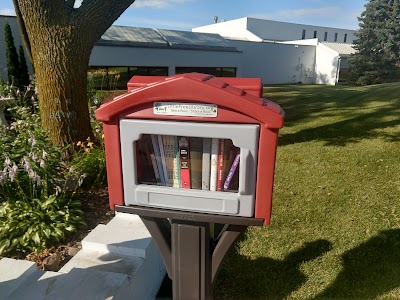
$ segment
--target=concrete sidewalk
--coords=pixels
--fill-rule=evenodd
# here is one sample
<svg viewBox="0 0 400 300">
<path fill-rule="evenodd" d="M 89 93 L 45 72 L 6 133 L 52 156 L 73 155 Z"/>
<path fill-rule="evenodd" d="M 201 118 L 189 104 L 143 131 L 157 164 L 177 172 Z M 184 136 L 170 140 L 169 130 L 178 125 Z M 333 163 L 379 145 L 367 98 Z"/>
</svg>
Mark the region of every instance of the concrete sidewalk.
<svg viewBox="0 0 400 300">
<path fill-rule="evenodd" d="M 90 300 L 119 299 L 155 299 L 166 272 L 162 259 L 155 244 L 146 228 L 138 216 L 129 214 L 119 213 L 106 225 L 99 224 L 82 242 L 82 249 L 65 265 L 57 272 L 44 271 L 38 270 L 34 262 L 4 258 L 0 260 L 0 299 L 27 300 L 41 300 L 86 299 Z"/>
</svg>

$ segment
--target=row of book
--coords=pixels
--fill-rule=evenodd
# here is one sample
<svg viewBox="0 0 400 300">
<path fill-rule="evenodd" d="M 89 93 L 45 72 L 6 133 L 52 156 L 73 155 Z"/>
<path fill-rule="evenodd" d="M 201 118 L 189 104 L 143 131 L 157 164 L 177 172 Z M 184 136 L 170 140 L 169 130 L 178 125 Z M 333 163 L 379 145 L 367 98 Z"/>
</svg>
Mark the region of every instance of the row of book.
<svg viewBox="0 0 400 300">
<path fill-rule="evenodd" d="M 138 183 L 145 184 L 152 184 L 180 188 L 236 192 L 238 191 L 238 182 L 240 155 L 240 149 L 233 145 L 232 141 L 227 139 L 173 136 L 169 135 L 144 134 L 136 143 Z"/>
</svg>

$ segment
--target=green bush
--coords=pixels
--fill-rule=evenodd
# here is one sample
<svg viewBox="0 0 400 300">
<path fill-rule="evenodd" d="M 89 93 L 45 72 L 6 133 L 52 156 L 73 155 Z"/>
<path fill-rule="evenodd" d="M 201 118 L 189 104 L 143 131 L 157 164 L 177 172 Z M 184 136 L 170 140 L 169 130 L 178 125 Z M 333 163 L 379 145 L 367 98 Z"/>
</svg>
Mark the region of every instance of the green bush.
<svg viewBox="0 0 400 300">
<path fill-rule="evenodd" d="M 102 139 L 96 142 L 97 144 L 93 143 L 89 138 L 86 142 L 78 142 L 77 146 L 81 148 L 76 154 L 72 162 L 73 169 L 79 174 L 85 174 L 85 178 L 83 183 L 85 187 L 96 187 L 105 185 L 107 177 L 106 172 L 106 160 L 105 156 L 104 143 Z"/>
<path fill-rule="evenodd" d="M 79 201 L 73 199 L 77 186 L 81 184 L 84 176 L 71 172 L 66 149 L 59 149 L 53 146 L 40 126 L 41 122 L 36 101 L 31 102 L 32 107 L 26 107 L 17 105 L 9 109 L 14 121 L 8 127 L 0 125 L 0 166 L 4 167 L 0 172 L 0 254 L 9 253 L 16 250 L 21 252 L 32 251 L 38 251 L 50 243 L 61 240 L 70 232 L 75 231 L 78 226 L 84 224 L 83 214 L 81 210 Z M 71 189 L 69 182 L 71 177 L 78 179 L 77 185 Z"/>
</svg>

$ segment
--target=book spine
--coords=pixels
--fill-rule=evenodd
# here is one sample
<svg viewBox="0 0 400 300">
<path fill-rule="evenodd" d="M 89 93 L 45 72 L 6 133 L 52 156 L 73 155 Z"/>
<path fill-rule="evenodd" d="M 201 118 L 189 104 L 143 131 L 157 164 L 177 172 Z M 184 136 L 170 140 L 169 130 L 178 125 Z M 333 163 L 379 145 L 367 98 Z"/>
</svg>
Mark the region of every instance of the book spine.
<svg viewBox="0 0 400 300">
<path fill-rule="evenodd" d="M 202 189 L 202 155 L 203 145 L 202 138 L 196 137 L 192 137 L 189 139 L 190 149 L 190 168 L 191 188 L 194 189 Z"/>
<path fill-rule="evenodd" d="M 190 155 L 189 148 L 190 150 L 189 139 L 186 137 L 178 137 L 179 159 L 180 172 L 181 184 L 181 188 L 185 188 L 189 189 L 191 188 L 190 179 Z"/>
<path fill-rule="evenodd" d="M 175 136 L 171 136 L 171 155 L 173 171 L 173 187 L 178 188 L 180 187 L 180 178 L 179 159 L 179 155 L 177 137 Z"/>
<path fill-rule="evenodd" d="M 157 167 L 159 174 L 161 186 L 162 185 L 164 186 L 166 182 L 163 173 L 161 158 L 158 140 L 157 135 L 151 135 L 151 138 L 153 146 L 154 153 L 157 165 Z"/>
<path fill-rule="evenodd" d="M 146 173 L 146 182 L 151 183 L 155 183 L 158 185 L 160 184 L 160 180 L 155 160 L 154 153 L 151 140 L 150 135 L 144 134 L 140 140 L 138 140 L 138 143 L 142 153 L 142 161 L 146 163 L 144 169 Z M 154 157 L 154 161 L 153 163 L 153 159 Z"/>
<path fill-rule="evenodd" d="M 240 153 L 238 153 L 235 158 L 230 169 L 226 179 L 224 183 L 224 191 L 227 191 L 228 189 L 233 176 L 239 164 L 240 160 Z"/>
<path fill-rule="evenodd" d="M 218 158 L 217 175 L 217 191 L 221 191 L 223 186 L 223 182 L 222 184 L 223 178 L 224 160 L 225 145 L 225 141 L 224 139 L 220 139 L 219 142 Z"/>
<path fill-rule="evenodd" d="M 167 174 L 168 178 L 168 182 L 169 186 L 173 186 L 173 171 L 174 173 L 173 163 L 174 155 L 172 147 L 172 139 L 171 141 L 172 136 L 162 135 L 162 139 L 164 150 Z"/>
<path fill-rule="evenodd" d="M 202 165 L 202 190 L 210 190 L 210 169 L 211 149 L 211 139 L 209 138 L 204 138 L 203 140 L 203 144 Z"/>
<path fill-rule="evenodd" d="M 165 185 L 168 186 L 169 186 L 169 182 L 167 169 L 165 157 L 165 151 L 163 145 L 162 137 L 161 135 L 157 135 L 158 142 L 160 151 L 160 159 L 161 159 L 163 175 L 165 180 Z"/>
<path fill-rule="evenodd" d="M 217 181 L 218 161 L 218 153 L 219 139 L 216 138 L 212 138 L 211 144 L 211 148 L 210 177 L 210 190 L 212 191 L 216 191 L 217 187 Z"/>
</svg>

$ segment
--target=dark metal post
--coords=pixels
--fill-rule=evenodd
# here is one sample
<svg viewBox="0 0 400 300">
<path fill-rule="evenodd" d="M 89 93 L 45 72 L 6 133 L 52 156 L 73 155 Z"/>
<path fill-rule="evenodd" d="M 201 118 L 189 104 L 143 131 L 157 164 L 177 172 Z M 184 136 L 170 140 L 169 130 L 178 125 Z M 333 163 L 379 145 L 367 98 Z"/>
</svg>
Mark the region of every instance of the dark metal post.
<svg viewBox="0 0 400 300">
<path fill-rule="evenodd" d="M 164 260 L 169 278 L 173 281 L 173 300 L 213 300 L 213 286 L 223 259 L 228 251 L 240 235 L 249 226 L 262 226 L 264 220 L 260 219 L 214 215 L 190 212 L 186 212 L 133 206 L 116 206 L 116 211 L 135 214 L 139 215 L 155 241 Z M 222 233 L 214 248 L 211 244 L 210 237 L 210 223 L 227 224 L 226 229 Z"/>
</svg>

